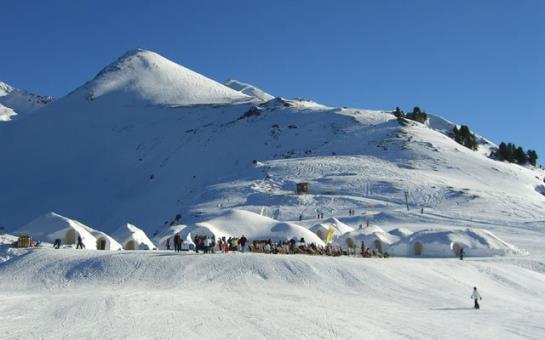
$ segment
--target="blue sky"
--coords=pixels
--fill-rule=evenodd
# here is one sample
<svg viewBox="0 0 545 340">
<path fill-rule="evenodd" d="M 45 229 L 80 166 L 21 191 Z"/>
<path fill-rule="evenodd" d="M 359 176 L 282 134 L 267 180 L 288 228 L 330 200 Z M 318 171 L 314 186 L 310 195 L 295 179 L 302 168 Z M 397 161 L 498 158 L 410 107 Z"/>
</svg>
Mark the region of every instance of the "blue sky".
<svg viewBox="0 0 545 340">
<path fill-rule="evenodd" d="M 406 110 L 418 105 L 425 110 L 469 126 L 495 142 L 508 141 L 536 150 L 545 160 L 545 141 L 542 137 L 545 91 L 545 0 L 466 0 L 438 1 L 434 0 L 332 1 L 140 1 L 58 1 L 18 1 L 3 2 L 0 13 L 3 30 L 0 41 L 0 79 L 15 86 L 43 94 L 62 96 L 92 77 L 102 68 L 130 49 L 139 47 L 155 51 L 174 61 L 219 81 L 232 77 L 258 86 L 275 95 L 308 98 L 330 105 L 385 109 L 399 106 Z"/>
</svg>

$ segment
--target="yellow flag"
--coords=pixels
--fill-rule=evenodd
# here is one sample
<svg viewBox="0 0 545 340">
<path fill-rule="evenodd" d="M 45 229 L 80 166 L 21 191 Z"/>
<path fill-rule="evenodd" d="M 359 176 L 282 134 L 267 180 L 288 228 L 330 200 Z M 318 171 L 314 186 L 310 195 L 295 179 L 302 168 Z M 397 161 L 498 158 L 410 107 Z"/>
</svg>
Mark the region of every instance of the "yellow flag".
<svg viewBox="0 0 545 340">
<path fill-rule="evenodd" d="M 335 230 L 333 225 L 331 225 L 328 231 L 325 242 L 326 244 L 331 243 L 332 238 Z"/>
</svg>

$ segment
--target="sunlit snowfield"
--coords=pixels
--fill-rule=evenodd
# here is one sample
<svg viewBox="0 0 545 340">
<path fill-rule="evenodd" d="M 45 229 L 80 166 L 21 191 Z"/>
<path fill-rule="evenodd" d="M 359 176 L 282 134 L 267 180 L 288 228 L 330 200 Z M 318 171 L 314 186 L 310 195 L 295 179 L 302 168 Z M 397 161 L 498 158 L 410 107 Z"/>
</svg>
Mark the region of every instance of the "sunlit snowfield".
<svg viewBox="0 0 545 340">
<path fill-rule="evenodd" d="M 361 338 L 396 339 L 400 338 L 527 339 L 542 339 L 545 335 L 545 257 L 541 251 L 528 256 L 452 259 L 394 258 L 387 259 L 337 258 L 305 255 L 223 254 L 210 255 L 159 251 L 124 251 L 118 252 L 40 249 L 23 252 L 0 265 L 0 336 L 7 339 L 52 338 L 151 339 L 177 338 L 244 339 L 269 338 L 310 338 L 314 339 Z M 474 285 L 478 286 L 483 297 L 480 311 L 472 310 L 471 290 Z M 527 246 L 536 244 L 529 239 Z"/>
<path fill-rule="evenodd" d="M 169 226 L 184 228 L 204 223 L 220 234 L 236 236 L 246 232 L 273 239 L 276 224 L 287 222 L 299 225 L 285 230 L 304 232 L 323 221 L 315 220 L 317 210 L 356 228 L 368 221 L 387 230 L 401 227 L 416 231 L 427 228 L 484 228 L 530 255 L 477 258 L 405 258 L 373 259 L 296 255 L 228 254 L 209 255 L 160 251 L 106 251 L 63 249 L 10 250 L 0 245 L 0 338 L 91 339 L 203 339 L 307 339 L 402 339 L 545 339 L 545 170 L 501 162 L 488 157 L 495 146 L 484 137 L 476 135 L 480 147 L 475 152 L 455 142 L 451 135 L 455 124 L 432 113 L 426 123 L 396 119 L 392 112 L 327 106 L 308 100 L 274 98 L 256 88 L 241 94 L 235 81 L 224 86 L 147 50 L 132 50 L 98 73 L 96 77 L 63 97 L 48 104 L 38 97 L 11 90 L 20 102 L 40 100 L 35 112 L 5 111 L 0 120 L 14 120 L 0 124 L 0 145 L 7 145 L 0 154 L 0 215 L 7 231 L 15 233 L 32 220 L 37 227 L 43 226 L 40 217 L 52 210 L 108 234 L 130 221 L 151 236 L 170 232 Z M 259 228 L 256 223 L 225 220 L 236 208 L 261 220 L 267 217 L 268 229 Z M 470 295 L 475 285 L 483 296 L 482 310 L 473 310 Z M 310 182 L 309 194 L 295 195 L 295 185 L 301 182 Z M 349 209 L 356 209 L 355 216 L 345 216 Z"/>
</svg>

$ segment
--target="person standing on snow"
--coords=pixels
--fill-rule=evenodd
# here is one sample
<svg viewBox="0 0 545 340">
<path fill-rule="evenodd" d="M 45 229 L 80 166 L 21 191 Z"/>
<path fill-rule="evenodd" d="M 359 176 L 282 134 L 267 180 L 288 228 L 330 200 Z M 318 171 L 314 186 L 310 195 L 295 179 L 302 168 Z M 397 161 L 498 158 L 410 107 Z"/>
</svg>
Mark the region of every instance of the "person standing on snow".
<svg viewBox="0 0 545 340">
<path fill-rule="evenodd" d="M 177 252 L 181 251 L 181 237 L 179 233 L 176 233 L 174 239 L 174 244 L 176 253 Z"/>
<path fill-rule="evenodd" d="M 81 235 L 78 234 L 77 243 L 76 249 L 84 249 L 85 247 L 82 241 Z"/>
<path fill-rule="evenodd" d="M 460 248 L 460 260 L 463 260 L 464 256 L 464 248 Z"/>
<path fill-rule="evenodd" d="M 166 242 L 165 246 L 166 244 L 166 249 L 169 250 L 171 250 L 170 242 L 170 238 L 167 238 Z"/>
<path fill-rule="evenodd" d="M 240 252 L 244 252 L 245 251 L 246 241 L 247 243 L 247 239 L 243 234 L 242 236 L 239 240 L 238 243 L 240 246 Z"/>
<path fill-rule="evenodd" d="M 471 297 L 474 301 L 474 308 L 476 309 L 480 309 L 480 306 L 478 302 L 480 300 L 482 300 L 482 298 L 477 290 L 477 287 L 475 287 L 473 288 L 473 292 L 471 296 Z"/>
</svg>

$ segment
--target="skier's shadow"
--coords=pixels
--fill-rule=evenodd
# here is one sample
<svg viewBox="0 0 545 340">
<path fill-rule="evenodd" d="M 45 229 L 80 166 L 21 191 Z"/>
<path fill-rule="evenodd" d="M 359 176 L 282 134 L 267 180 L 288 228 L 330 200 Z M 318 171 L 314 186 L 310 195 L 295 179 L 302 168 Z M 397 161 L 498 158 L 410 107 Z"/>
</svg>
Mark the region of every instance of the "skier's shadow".
<svg viewBox="0 0 545 340">
<path fill-rule="evenodd" d="M 449 307 L 447 308 L 430 308 L 430 310 L 441 311 L 448 311 L 465 310 L 472 310 L 475 308 L 471 307 Z"/>
</svg>

